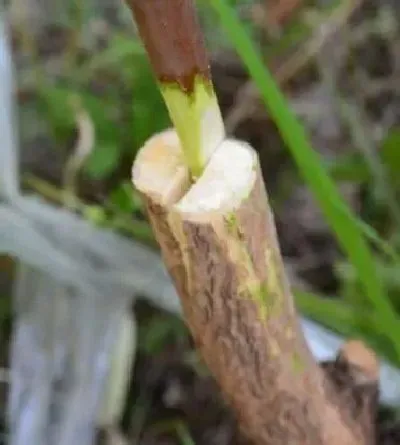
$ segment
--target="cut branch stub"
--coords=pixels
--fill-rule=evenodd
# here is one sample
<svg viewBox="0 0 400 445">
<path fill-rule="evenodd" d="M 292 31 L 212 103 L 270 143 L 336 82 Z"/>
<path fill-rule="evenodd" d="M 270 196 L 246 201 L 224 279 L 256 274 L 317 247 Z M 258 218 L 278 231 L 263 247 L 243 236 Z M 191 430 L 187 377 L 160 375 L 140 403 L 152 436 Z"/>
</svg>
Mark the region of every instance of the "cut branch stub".
<svg viewBox="0 0 400 445">
<path fill-rule="evenodd" d="M 353 419 L 363 430 L 365 439 L 364 441 L 365 445 L 376 445 L 376 425 L 379 402 L 379 363 L 375 353 L 360 341 L 356 340 L 350 340 L 343 345 L 339 352 L 335 361 L 322 363 L 321 365 L 334 385 L 336 390 L 342 402 L 348 407 Z"/>
<path fill-rule="evenodd" d="M 225 130 L 218 103 L 212 83 L 208 58 L 197 18 L 193 0 L 125 0 L 133 13 L 141 37 L 149 57 L 172 121 L 180 138 L 186 162 L 194 179 L 199 177 L 214 150 L 225 137 Z"/>
<path fill-rule="evenodd" d="M 284 271 L 273 220 L 255 151 L 247 145 L 238 141 L 226 140 L 218 147 L 198 181 L 191 186 L 176 133 L 168 131 L 152 138 L 138 154 L 133 170 L 133 183 L 143 195 L 155 234 L 160 244 L 164 260 L 177 288 L 184 311 L 184 316 L 198 349 L 235 413 L 243 430 L 257 445 L 271 445 L 359 445 L 367 443 L 362 428 L 340 400 L 334 386 L 315 362 L 305 343 Z"/>
</svg>

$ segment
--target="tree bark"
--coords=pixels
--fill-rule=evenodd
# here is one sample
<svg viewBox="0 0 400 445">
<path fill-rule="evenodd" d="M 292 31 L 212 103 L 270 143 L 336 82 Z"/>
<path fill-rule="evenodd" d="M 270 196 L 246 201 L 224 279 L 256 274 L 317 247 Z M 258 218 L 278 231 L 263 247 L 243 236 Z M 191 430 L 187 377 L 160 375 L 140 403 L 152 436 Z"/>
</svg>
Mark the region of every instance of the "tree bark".
<svg viewBox="0 0 400 445">
<path fill-rule="evenodd" d="M 205 362 L 217 381 L 226 399 L 234 410 L 243 432 L 258 445 L 363 445 L 368 443 L 362 426 L 340 397 L 336 387 L 314 360 L 305 342 L 283 266 L 273 217 L 262 178 L 257 155 L 251 147 L 239 141 L 227 140 L 217 149 L 203 174 L 195 184 L 189 183 L 189 173 L 184 165 L 178 140 L 174 132 L 168 131 L 152 138 L 138 154 L 133 170 L 133 183 L 143 196 L 152 226 L 161 248 L 163 258 L 180 296 L 186 323 Z"/>
<path fill-rule="evenodd" d="M 185 92 L 192 93 L 194 89 L 195 77 L 200 75 L 211 84 L 211 76 L 208 58 L 201 29 L 198 22 L 195 4 L 192 0 L 125 0 L 132 12 L 134 17 L 157 79 L 161 82 L 176 84 Z"/>
</svg>

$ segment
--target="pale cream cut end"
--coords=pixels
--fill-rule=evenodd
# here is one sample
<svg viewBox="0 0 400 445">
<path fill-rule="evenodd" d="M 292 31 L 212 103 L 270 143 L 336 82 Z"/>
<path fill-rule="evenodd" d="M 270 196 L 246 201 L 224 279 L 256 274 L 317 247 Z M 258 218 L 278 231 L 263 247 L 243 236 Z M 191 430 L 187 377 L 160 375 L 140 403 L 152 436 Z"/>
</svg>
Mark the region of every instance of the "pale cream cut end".
<svg viewBox="0 0 400 445">
<path fill-rule="evenodd" d="M 175 206 L 176 210 L 180 213 L 188 213 L 192 214 L 213 212 L 219 210 L 234 210 L 241 204 L 243 199 L 248 195 L 253 188 L 256 177 L 256 169 L 257 161 L 255 153 L 248 144 L 230 139 L 232 140 L 224 140 L 215 151 L 202 175 L 198 180 Z"/>
<path fill-rule="evenodd" d="M 140 191 L 151 197 L 158 203 L 167 205 L 177 202 L 182 196 L 190 185 L 190 176 L 188 167 L 185 164 L 183 155 L 177 133 L 173 129 L 169 129 L 151 137 L 140 150 L 133 165 L 132 176 L 134 186 Z"/>
<path fill-rule="evenodd" d="M 196 215 L 221 210 L 233 210 L 237 208 L 253 188 L 256 177 L 257 156 L 253 149 L 246 143 L 230 139 L 224 140 L 217 148 L 211 157 L 207 166 L 202 175 L 195 184 L 190 185 L 189 171 L 185 164 L 178 136 L 174 130 L 168 130 L 151 138 L 139 152 L 133 167 L 133 183 L 137 189 L 161 204 L 172 206 L 180 213 Z"/>
</svg>

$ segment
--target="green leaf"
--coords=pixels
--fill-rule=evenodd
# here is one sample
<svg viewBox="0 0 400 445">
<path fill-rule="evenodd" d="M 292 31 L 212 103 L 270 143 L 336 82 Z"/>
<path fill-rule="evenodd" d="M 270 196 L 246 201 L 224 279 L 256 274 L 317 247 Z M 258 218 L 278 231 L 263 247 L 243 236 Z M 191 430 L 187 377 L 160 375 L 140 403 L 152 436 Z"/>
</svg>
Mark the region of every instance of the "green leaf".
<svg viewBox="0 0 400 445">
<path fill-rule="evenodd" d="M 100 53 L 94 54 L 79 70 L 75 78 L 81 82 L 90 80 L 95 73 L 97 71 L 104 68 L 108 69 L 117 67 L 118 69 L 121 64 L 125 63 L 127 59 L 134 57 L 145 57 L 145 52 L 143 47 L 138 39 L 133 39 L 124 35 L 115 34 L 111 39 L 107 48 L 103 49 Z"/>
<path fill-rule="evenodd" d="M 381 155 L 387 169 L 390 173 L 393 179 L 399 184 L 400 172 L 400 126 L 390 131 L 388 135 L 384 141 L 382 147 Z"/>
<path fill-rule="evenodd" d="M 379 275 L 384 282 L 389 291 L 389 294 L 394 306 L 399 313 L 400 309 L 400 302 L 399 298 L 400 292 L 400 280 L 399 271 L 400 263 L 394 264 L 389 264 L 381 260 L 377 260 L 377 271 Z M 350 264 L 337 264 L 336 270 L 339 277 L 343 283 L 343 288 L 339 293 L 353 303 L 353 304 L 357 302 L 357 293 L 360 294 L 360 283 L 355 273 L 354 269 Z M 359 307 L 361 307 L 360 303 Z"/>
<path fill-rule="evenodd" d="M 361 338 L 377 351 L 395 364 L 399 365 L 400 361 L 392 342 L 386 337 L 381 334 L 380 324 L 380 320 L 376 313 L 372 311 L 360 310 L 358 306 L 353 306 L 339 298 L 325 297 L 309 292 L 299 291 L 295 291 L 295 296 L 296 304 L 300 311 L 309 318 L 317 321 L 326 327 L 345 337 Z"/>
<path fill-rule="evenodd" d="M 81 107 L 89 114 L 95 128 L 95 133 L 96 141 L 103 142 L 119 144 L 120 138 L 120 127 L 113 122 L 114 117 L 113 114 L 116 105 L 111 97 L 104 96 L 100 98 L 88 92 L 59 85 L 43 84 L 39 94 L 39 102 L 41 111 L 51 127 L 56 136 L 71 136 L 76 126 L 76 118 L 71 102 L 72 98 L 79 99 Z"/>
<path fill-rule="evenodd" d="M 73 134 L 73 131 L 75 127 L 75 121 L 72 108 L 69 101 L 73 94 L 75 94 L 73 89 L 46 84 L 38 87 L 38 109 L 41 114 L 49 124 L 54 137 L 58 141 L 64 141 Z"/>
<path fill-rule="evenodd" d="M 120 211 L 124 213 L 132 213 L 142 209 L 142 202 L 138 194 L 135 190 L 132 190 L 132 185 L 128 182 L 124 182 L 120 184 L 111 192 L 109 197 L 111 205 L 116 208 Z"/>
<path fill-rule="evenodd" d="M 107 221 L 107 216 L 105 210 L 100 206 L 95 205 L 91 205 L 89 206 L 84 206 L 83 209 L 83 214 L 84 218 L 93 224 L 99 226 L 103 226 Z"/>
<path fill-rule="evenodd" d="M 334 231 L 340 245 L 354 266 L 363 285 L 364 295 L 371 307 L 375 308 L 380 318 L 380 327 L 393 342 L 396 346 L 398 355 L 400 359 L 400 345 L 398 341 L 400 333 L 400 326 L 392 306 L 388 298 L 382 281 L 377 273 L 374 257 L 353 214 L 339 193 L 337 188 L 324 167 L 320 156 L 312 147 L 305 130 L 294 114 L 267 67 L 265 67 L 260 56 L 238 20 L 234 11 L 227 5 L 226 0 L 214 0 L 210 4 L 219 16 L 220 22 L 225 29 L 259 91 L 269 113 L 275 122 L 302 176 L 312 191 L 327 221 Z"/>
<path fill-rule="evenodd" d="M 150 354 L 156 354 L 161 351 L 170 340 L 172 338 L 178 340 L 186 337 L 186 330 L 180 319 L 172 316 L 155 315 L 145 325 L 139 325 L 139 348 Z"/>
<path fill-rule="evenodd" d="M 359 331 L 359 321 L 352 307 L 347 303 L 345 303 L 338 298 L 325 297 L 308 292 L 300 291 L 294 291 L 296 304 L 300 311 L 308 317 L 315 320 L 336 332 L 346 337 L 352 336 Z"/>
<path fill-rule="evenodd" d="M 111 174 L 118 164 L 120 157 L 120 152 L 119 148 L 116 144 L 103 142 L 98 144 L 90 155 L 84 167 L 85 173 L 91 178 L 97 180 L 102 179 Z"/>
<path fill-rule="evenodd" d="M 190 433 L 189 429 L 185 423 L 181 422 L 177 422 L 176 427 L 176 431 L 179 438 L 181 445 L 196 445 Z"/>
<path fill-rule="evenodd" d="M 360 184 L 367 184 L 371 179 L 370 170 L 362 155 L 359 153 L 351 153 L 349 154 L 343 155 L 328 163 L 327 168 L 333 179 L 337 181 L 348 181 Z"/>
</svg>

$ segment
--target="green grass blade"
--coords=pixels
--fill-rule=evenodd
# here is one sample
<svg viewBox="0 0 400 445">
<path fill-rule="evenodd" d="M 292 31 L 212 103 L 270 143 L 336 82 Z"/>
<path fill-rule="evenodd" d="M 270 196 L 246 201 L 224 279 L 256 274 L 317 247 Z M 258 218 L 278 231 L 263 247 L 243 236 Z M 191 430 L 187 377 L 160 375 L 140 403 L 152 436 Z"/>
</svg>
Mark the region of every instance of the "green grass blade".
<svg viewBox="0 0 400 445">
<path fill-rule="evenodd" d="M 295 161 L 304 179 L 312 191 L 326 219 L 334 231 L 340 245 L 357 271 L 364 288 L 366 298 L 376 310 L 379 316 L 388 336 L 394 340 L 399 331 L 394 311 L 388 299 L 382 282 L 376 272 L 375 263 L 372 253 L 352 213 L 341 197 L 334 183 L 328 175 L 317 152 L 314 151 L 309 141 L 304 128 L 294 115 L 283 95 L 277 86 L 272 75 L 264 65 L 255 47 L 246 33 L 233 10 L 228 4 L 226 0 L 213 0 L 210 4 L 218 15 L 221 23 L 231 40 L 237 52 L 246 66 L 271 116 L 275 122 Z"/>
<path fill-rule="evenodd" d="M 355 222 L 363 233 L 366 238 L 370 240 L 371 243 L 375 244 L 376 247 L 389 258 L 400 267 L 400 255 L 396 250 L 389 242 L 385 240 L 379 235 L 375 229 L 360 219 L 354 216 Z"/>
<path fill-rule="evenodd" d="M 303 314 L 339 334 L 345 337 L 360 338 L 365 341 L 379 353 L 395 365 L 400 365 L 400 359 L 397 353 L 394 343 L 386 336 L 382 337 L 379 318 L 369 311 L 360 311 L 359 308 L 350 305 L 338 298 L 323 298 L 319 295 L 308 292 L 300 291 L 295 291 L 296 305 Z"/>
<path fill-rule="evenodd" d="M 212 4 L 219 14 L 221 22 L 230 35 L 232 41 L 244 62 L 260 92 L 265 103 L 276 123 L 304 178 L 314 193 L 329 222 L 337 234 L 343 247 L 349 255 L 359 265 L 358 270 L 367 280 L 365 273 L 369 269 L 374 271 L 374 262 L 358 228 L 347 214 L 349 211 L 339 195 L 335 186 L 328 176 L 323 167 L 318 155 L 311 147 L 303 127 L 294 116 L 280 91 L 277 87 L 273 78 L 263 64 L 254 47 L 243 30 L 234 13 L 224 0 L 214 0 Z M 383 287 L 373 272 L 372 277 L 369 281 L 370 294 L 374 289 L 372 301 L 376 301 L 376 295 L 384 296 Z M 362 249 L 364 255 L 357 254 L 357 247 Z M 352 239 L 349 235 L 356 235 Z"/>
<path fill-rule="evenodd" d="M 184 445 L 195 445 L 195 443 L 190 434 L 189 430 L 186 425 L 182 422 L 178 422 L 176 425 L 176 431 L 179 438 L 181 444 Z"/>
<path fill-rule="evenodd" d="M 353 308 L 341 300 L 337 298 L 322 297 L 313 293 L 301 291 L 294 291 L 295 297 L 296 305 L 303 314 L 312 319 L 316 320 L 323 325 L 336 332 L 346 337 L 350 337 L 358 334 L 360 330 L 359 319 Z M 376 330 L 376 319 L 371 326 L 371 331 Z M 368 320 L 370 323 L 373 318 L 371 315 Z"/>
</svg>

